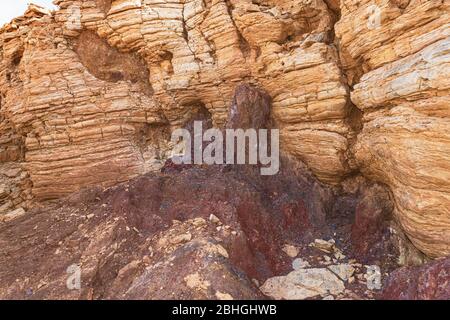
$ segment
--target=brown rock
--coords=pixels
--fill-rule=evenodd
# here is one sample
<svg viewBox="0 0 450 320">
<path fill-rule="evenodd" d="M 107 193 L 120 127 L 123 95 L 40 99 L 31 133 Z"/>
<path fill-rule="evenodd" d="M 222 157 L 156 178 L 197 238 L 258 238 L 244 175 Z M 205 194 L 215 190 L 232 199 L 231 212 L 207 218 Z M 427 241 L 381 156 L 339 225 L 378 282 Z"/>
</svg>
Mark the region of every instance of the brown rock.
<svg viewBox="0 0 450 320">
<path fill-rule="evenodd" d="M 267 128 L 270 116 L 271 106 L 270 96 L 265 92 L 256 88 L 254 88 L 247 84 L 241 84 L 235 90 L 234 98 L 228 118 L 227 127 L 237 129 L 247 129 L 251 128 L 254 129 Z"/>
</svg>

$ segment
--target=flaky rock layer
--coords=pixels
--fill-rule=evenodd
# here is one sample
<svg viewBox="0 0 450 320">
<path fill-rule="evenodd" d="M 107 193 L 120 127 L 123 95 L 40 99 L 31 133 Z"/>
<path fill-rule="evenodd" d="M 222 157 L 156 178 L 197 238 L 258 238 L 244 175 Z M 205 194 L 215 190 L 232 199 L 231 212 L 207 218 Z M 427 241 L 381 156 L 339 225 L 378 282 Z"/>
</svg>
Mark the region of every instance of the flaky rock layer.
<svg viewBox="0 0 450 320">
<path fill-rule="evenodd" d="M 338 185 L 348 176 L 358 173 L 389 186 L 395 205 L 396 216 L 409 237 L 417 247 L 431 257 L 450 255 L 450 145 L 448 112 L 450 85 L 449 31 L 450 9 L 448 1 L 333 0 L 173 0 L 164 2 L 149 0 L 57 0 L 58 10 L 52 13 L 32 5 L 25 14 L 0 30 L 0 202 L 0 215 L 19 208 L 28 208 L 38 201 L 56 199 L 90 185 L 110 186 L 161 167 L 171 148 L 169 140 L 171 130 L 183 126 L 200 112 L 208 114 L 216 127 L 224 127 L 235 89 L 242 81 L 262 89 L 271 97 L 273 125 L 280 129 L 282 152 L 303 161 L 321 182 Z"/>
<path fill-rule="evenodd" d="M 450 255 L 450 124 L 449 120 L 450 64 L 450 14 L 450 4 L 446 1 L 343 1 L 341 19 L 335 27 L 343 49 L 357 64 L 363 75 L 354 83 L 351 100 L 363 113 L 363 127 L 353 151 L 361 171 L 367 176 L 390 186 L 396 205 L 396 216 L 412 241 L 418 248 L 433 257 Z M 374 14 L 374 4 L 380 15 L 380 24 L 369 29 L 364 21 L 366 13 Z"/>
</svg>

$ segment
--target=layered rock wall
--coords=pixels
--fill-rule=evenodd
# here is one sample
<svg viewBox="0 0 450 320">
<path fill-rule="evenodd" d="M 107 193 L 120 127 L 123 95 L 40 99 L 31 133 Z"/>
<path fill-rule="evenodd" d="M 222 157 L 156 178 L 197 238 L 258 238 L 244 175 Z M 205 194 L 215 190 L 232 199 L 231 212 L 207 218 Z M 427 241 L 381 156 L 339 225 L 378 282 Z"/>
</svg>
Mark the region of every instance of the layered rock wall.
<svg viewBox="0 0 450 320">
<path fill-rule="evenodd" d="M 449 133 L 450 51 L 450 3 L 446 1 L 343 1 L 341 19 L 336 25 L 336 33 L 339 38 L 342 49 L 353 61 L 348 71 L 354 81 L 351 96 L 352 101 L 363 113 L 363 129 L 359 134 L 353 152 L 363 174 L 390 186 L 395 200 L 397 218 L 415 245 L 430 256 L 441 256 L 450 254 L 450 138 Z M 366 19 L 367 15 L 373 15 L 379 11 L 379 26 L 373 17 L 372 25 Z"/>
<path fill-rule="evenodd" d="M 264 89 L 272 98 L 272 116 L 275 126 L 281 129 L 282 151 L 304 162 L 322 182 L 337 185 L 348 176 L 359 173 L 389 186 L 392 191 L 397 218 L 415 245 L 431 257 L 450 254 L 450 168 L 448 127 L 449 79 L 449 5 L 448 1 L 326 0 L 172 0 L 163 2 L 148 0 L 98 0 L 94 1 L 56 0 L 60 9 L 53 13 L 31 6 L 24 16 L 3 27 L 0 33 L 1 138 L 0 143 L 0 168 L 20 164 L 23 177 L 7 183 L 18 189 L 14 196 L 7 196 L 8 208 L 26 207 L 37 201 L 59 198 L 86 186 L 98 184 L 110 186 L 160 167 L 170 148 L 168 138 L 171 129 L 182 126 L 202 110 L 207 110 L 215 126 L 224 127 L 234 90 L 239 83 L 246 82 Z"/>
</svg>

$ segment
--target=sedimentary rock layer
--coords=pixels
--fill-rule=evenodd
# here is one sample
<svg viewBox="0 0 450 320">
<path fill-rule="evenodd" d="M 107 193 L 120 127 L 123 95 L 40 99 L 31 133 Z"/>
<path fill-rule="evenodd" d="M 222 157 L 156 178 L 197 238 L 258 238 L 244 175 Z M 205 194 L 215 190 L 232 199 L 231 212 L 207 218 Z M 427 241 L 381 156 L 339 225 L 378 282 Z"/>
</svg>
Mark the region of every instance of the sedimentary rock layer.
<svg viewBox="0 0 450 320">
<path fill-rule="evenodd" d="M 342 49 L 353 62 L 348 64 L 348 72 L 354 83 L 351 100 L 363 113 L 363 127 L 353 151 L 359 167 L 366 176 L 389 185 L 394 196 L 397 218 L 415 245 L 431 257 L 450 255 L 450 138 L 449 134 L 450 72 L 450 4 L 446 1 L 381 1 L 341 1 L 342 17 L 336 25 L 336 33 L 339 38 Z"/>
<path fill-rule="evenodd" d="M 337 185 L 350 175 L 359 172 L 390 187 L 395 205 L 396 216 L 409 237 L 417 247 L 431 257 L 450 255 L 450 143 L 448 115 L 449 95 L 449 1 L 333 0 L 258 0 L 172 0 L 168 1 L 136 0 L 57 0 L 58 10 L 52 13 L 32 5 L 23 17 L 19 17 L 0 30 L 0 133 L 0 172 L 9 172 L 0 179 L 1 214 L 19 208 L 27 208 L 37 201 L 58 198 L 90 185 L 110 186 L 161 167 L 171 147 L 168 138 L 172 129 L 183 126 L 199 113 L 206 114 L 216 127 L 224 127 L 236 87 L 243 81 L 259 88 L 271 97 L 273 126 L 280 128 L 282 152 L 303 161 L 321 182 Z M 21 169 L 14 176 L 10 170 L 13 166 Z"/>
<path fill-rule="evenodd" d="M 335 16 L 324 2 L 286 1 L 281 3 L 240 1 L 179 1 L 163 3 L 148 1 L 55 1 L 61 8 L 53 14 L 32 5 L 25 15 L 3 28 L 1 33 L 2 63 L 2 125 L 10 124 L 14 132 L 7 128 L 3 130 L 8 136 L 17 135 L 21 142 L 2 148 L 2 162 L 15 160 L 19 148 L 23 154 L 22 161 L 30 176 L 35 200 L 53 199 L 93 184 L 111 185 L 159 167 L 167 149 L 167 137 L 159 133 L 184 124 L 201 108 L 208 110 L 215 125 L 224 126 L 235 86 L 244 80 L 264 88 L 273 98 L 273 117 L 282 131 L 283 147 L 290 153 L 309 164 L 318 177 L 327 182 L 336 183 L 350 170 L 345 156 L 350 129 L 344 120 L 347 110 L 347 91 L 337 64 L 337 54 L 329 39 Z"/>
</svg>

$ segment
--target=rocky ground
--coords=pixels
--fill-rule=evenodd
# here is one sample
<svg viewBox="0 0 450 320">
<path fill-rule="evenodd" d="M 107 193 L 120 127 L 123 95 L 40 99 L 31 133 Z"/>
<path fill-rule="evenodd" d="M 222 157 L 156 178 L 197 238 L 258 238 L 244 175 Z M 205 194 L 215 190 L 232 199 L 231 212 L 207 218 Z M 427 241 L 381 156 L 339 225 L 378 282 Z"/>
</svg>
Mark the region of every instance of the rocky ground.
<svg viewBox="0 0 450 320">
<path fill-rule="evenodd" d="M 168 164 L 160 174 L 149 174 L 110 189 L 90 188 L 50 205 L 34 209 L 28 214 L 5 223 L 0 228 L 0 297 L 4 299 L 64 299 L 259 299 L 264 298 L 287 299 L 373 299 L 382 297 L 382 284 L 397 267 L 398 256 L 393 233 L 389 231 L 389 215 L 380 215 L 380 203 L 366 203 L 363 195 L 374 190 L 380 195 L 380 186 L 352 181 L 358 187 L 346 195 L 337 195 L 336 191 L 322 185 L 300 167 L 270 178 L 260 176 L 257 168 L 217 166 L 184 168 Z M 373 234 L 358 234 L 358 223 L 364 220 L 354 216 L 368 213 L 380 216 L 379 228 Z M 79 265 L 81 272 L 81 290 L 68 290 L 67 283 L 71 273 L 66 271 L 70 265 Z M 360 241 L 371 244 L 371 249 L 382 248 L 383 250 L 361 250 Z M 388 297 L 395 297 L 395 291 L 389 290 Z M 393 286 L 391 278 L 389 288 Z"/>
</svg>

